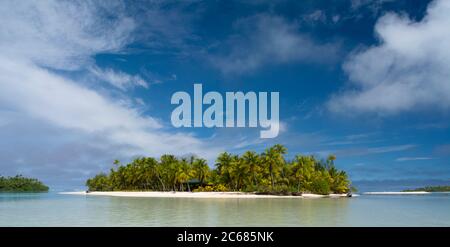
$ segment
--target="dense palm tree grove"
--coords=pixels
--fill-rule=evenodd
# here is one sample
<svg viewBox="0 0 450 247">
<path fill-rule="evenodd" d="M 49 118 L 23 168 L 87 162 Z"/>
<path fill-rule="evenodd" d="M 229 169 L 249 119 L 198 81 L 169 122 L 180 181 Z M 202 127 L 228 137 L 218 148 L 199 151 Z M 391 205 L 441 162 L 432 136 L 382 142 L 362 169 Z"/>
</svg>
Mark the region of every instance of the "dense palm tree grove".
<svg viewBox="0 0 450 247">
<path fill-rule="evenodd" d="M 38 180 L 33 178 L 27 178 L 20 175 L 16 175 L 18 176 L 10 177 L 6 177 L 0 176 L 0 192 L 46 192 L 50 189 L 48 187 Z"/>
<path fill-rule="evenodd" d="M 90 179 L 86 183 L 90 191 L 231 191 L 239 191 L 265 193 L 292 194 L 307 192 L 320 194 L 339 193 L 349 193 L 350 184 L 347 174 L 343 171 L 339 171 L 334 164 L 335 156 L 331 155 L 325 160 L 319 160 L 312 156 L 296 155 L 293 160 L 287 161 L 284 156 L 287 151 L 284 146 L 277 144 L 267 149 L 261 154 L 252 151 L 248 151 L 239 156 L 225 152 L 220 154 L 216 160 L 215 169 L 211 170 L 205 160 L 197 157 L 179 158 L 173 155 L 162 155 L 159 160 L 151 157 L 138 158 L 126 165 L 121 165 L 119 161 L 114 162 L 116 167 L 110 170 L 109 174 L 101 173 Z M 190 188 L 195 184 L 196 188 Z"/>
</svg>

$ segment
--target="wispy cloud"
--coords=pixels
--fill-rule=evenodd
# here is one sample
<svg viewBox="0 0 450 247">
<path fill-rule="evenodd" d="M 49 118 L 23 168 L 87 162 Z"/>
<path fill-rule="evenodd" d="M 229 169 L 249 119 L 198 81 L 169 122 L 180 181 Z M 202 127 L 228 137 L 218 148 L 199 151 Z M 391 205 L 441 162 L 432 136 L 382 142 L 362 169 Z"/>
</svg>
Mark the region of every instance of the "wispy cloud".
<svg viewBox="0 0 450 247">
<path fill-rule="evenodd" d="M 401 157 L 396 159 L 397 162 L 412 161 L 428 160 L 432 160 L 434 158 L 430 157 Z"/>
<path fill-rule="evenodd" d="M 368 153 L 382 153 L 395 152 L 407 150 L 417 147 L 417 145 L 411 144 L 408 144 L 404 145 L 396 145 L 379 147 L 369 148 L 367 149 Z"/>
<path fill-rule="evenodd" d="M 262 14 L 261 14 L 237 20 L 234 27 L 238 34 L 232 35 L 227 41 L 216 47 L 219 51 L 215 52 L 211 50 L 209 58 L 213 65 L 226 74 L 250 72 L 269 64 L 280 64 L 292 62 L 302 62 L 306 63 L 317 62 L 328 63 L 336 58 L 338 48 L 333 44 L 318 44 L 309 36 L 300 32 L 298 23 L 293 23 L 286 21 L 283 17 Z"/>
<path fill-rule="evenodd" d="M 363 8 L 365 8 L 371 11 L 373 15 L 375 15 L 382 11 L 382 7 L 384 3 L 395 1 L 393 0 L 352 0 L 350 1 L 351 5 L 350 6 L 352 11 L 357 11 Z"/>
<path fill-rule="evenodd" d="M 418 124 L 410 127 L 412 128 L 420 130 L 438 129 L 444 129 L 449 128 L 449 124 L 446 122 L 440 122 L 436 123 L 432 123 Z"/>
<path fill-rule="evenodd" d="M 371 155 L 398 152 L 409 150 L 418 146 L 414 144 L 406 144 L 404 145 L 391 145 L 387 146 L 369 147 L 363 147 L 349 148 L 337 149 L 321 150 L 310 152 L 308 153 L 316 154 L 320 156 L 326 156 L 330 154 L 334 154 L 338 156 L 344 157 L 359 156 Z"/>
<path fill-rule="evenodd" d="M 341 138 L 334 139 L 325 141 L 323 145 L 330 146 L 349 145 L 369 143 L 379 142 L 380 140 L 373 138 L 379 133 L 373 132 L 369 133 L 367 133 L 353 134 L 345 136 Z"/>
<path fill-rule="evenodd" d="M 148 88 L 150 84 L 138 75 L 130 75 L 126 73 L 108 68 L 106 69 L 102 69 L 94 65 L 90 70 L 91 73 L 95 75 L 99 80 L 105 81 L 118 88 L 124 91 L 130 88 L 139 87 Z"/>
</svg>

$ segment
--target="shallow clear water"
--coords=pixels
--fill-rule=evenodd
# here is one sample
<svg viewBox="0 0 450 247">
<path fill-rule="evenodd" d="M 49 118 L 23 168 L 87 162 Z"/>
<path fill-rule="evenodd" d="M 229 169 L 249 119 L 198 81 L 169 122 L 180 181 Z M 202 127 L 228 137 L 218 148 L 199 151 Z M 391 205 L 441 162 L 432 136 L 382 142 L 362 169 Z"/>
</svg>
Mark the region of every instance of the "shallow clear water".
<svg viewBox="0 0 450 247">
<path fill-rule="evenodd" d="M 210 199 L 188 198 L 131 198 L 67 195 L 62 195 L 54 193 L 29 194 L 0 193 L 0 226 L 450 226 L 450 194 L 411 195 L 397 196 L 387 195 L 364 195 L 352 198 L 293 199 L 289 198 L 263 199 Z"/>
</svg>

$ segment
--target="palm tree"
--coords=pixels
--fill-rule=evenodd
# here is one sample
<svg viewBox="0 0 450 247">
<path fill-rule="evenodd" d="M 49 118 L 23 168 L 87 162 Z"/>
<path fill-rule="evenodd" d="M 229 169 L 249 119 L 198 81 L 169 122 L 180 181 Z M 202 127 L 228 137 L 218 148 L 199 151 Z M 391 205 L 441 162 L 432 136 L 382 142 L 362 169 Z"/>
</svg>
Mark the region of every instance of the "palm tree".
<svg viewBox="0 0 450 247">
<path fill-rule="evenodd" d="M 231 164 L 233 159 L 232 155 L 226 152 L 222 152 L 224 153 L 219 154 L 218 158 L 217 158 L 215 166 L 216 166 L 217 173 L 220 178 L 221 182 L 229 186 L 230 185 L 232 184 L 231 175 L 230 176 Z"/>
<path fill-rule="evenodd" d="M 183 191 L 184 191 L 184 184 L 187 183 L 188 189 L 189 192 L 190 190 L 189 180 L 193 177 L 193 170 L 191 166 L 191 163 L 186 160 L 188 159 L 181 159 L 178 163 L 177 176 L 177 180 L 180 184 L 180 190 Z"/>
<path fill-rule="evenodd" d="M 302 186 L 304 190 L 309 190 L 311 189 L 311 185 L 314 179 L 315 175 L 315 160 L 313 156 L 308 156 L 296 155 L 294 162 L 294 168 L 293 166 L 294 174 L 295 179 L 296 177 L 297 183 L 297 191 L 299 191 Z"/>
<path fill-rule="evenodd" d="M 233 158 L 231 164 L 230 174 L 233 181 L 234 188 L 239 191 L 241 190 L 244 184 L 244 182 L 245 178 L 249 172 L 247 163 L 241 158 L 238 157 L 240 156 L 233 156 Z"/>
<path fill-rule="evenodd" d="M 334 162 L 336 160 L 336 156 L 332 155 L 329 155 L 327 159 L 327 171 L 329 178 L 330 190 L 336 193 L 345 193 L 349 191 L 350 184 L 347 175 L 344 171 L 340 171 L 335 167 Z"/>
<path fill-rule="evenodd" d="M 328 170 L 330 167 L 334 167 L 334 161 L 336 160 L 336 156 L 332 154 L 328 156 L 326 162 Z"/>
<path fill-rule="evenodd" d="M 297 154 L 294 160 L 291 165 L 292 167 L 292 174 L 295 179 L 297 182 L 297 192 L 300 192 L 301 179 L 303 175 L 302 171 L 303 163 L 302 156 Z"/>
<path fill-rule="evenodd" d="M 203 183 L 209 176 L 210 170 L 208 165 L 205 159 L 194 159 L 192 162 L 192 166 L 194 171 L 195 177 L 199 180 L 200 184 L 204 184 Z"/>
<path fill-rule="evenodd" d="M 346 175 L 345 171 L 337 171 L 336 169 L 336 172 L 332 174 L 330 173 L 331 180 L 332 180 L 330 184 L 331 190 L 335 193 L 347 193 L 350 189 L 350 182 L 349 182 L 347 174 Z"/>
<path fill-rule="evenodd" d="M 173 190 L 176 191 L 177 179 L 178 161 L 174 155 L 162 155 L 160 159 L 160 165 L 164 171 L 164 175 L 166 176 L 166 179 L 170 185 L 171 185 Z"/>
<path fill-rule="evenodd" d="M 158 179 L 162 187 L 163 191 L 166 191 L 166 184 L 170 181 L 166 178 L 168 178 L 168 172 L 166 168 L 159 163 L 156 164 L 155 172 L 156 176 Z"/>
<path fill-rule="evenodd" d="M 157 184 L 160 183 L 163 188 L 163 192 L 165 190 L 164 185 L 158 172 L 158 167 L 156 159 L 149 157 L 145 157 L 147 158 L 142 158 L 141 162 L 142 162 L 141 166 L 141 170 L 140 172 L 142 175 L 145 189 L 148 189 L 149 185 L 152 189 L 156 189 L 158 188 Z"/>
<path fill-rule="evenodd" d="M 260 169 L 260 160 L 259 156 L 256 152 L 252 151 L 248 151 L 243 154 L 242 159 L 243 159 L 245 164 L 248 166 L 248 170 L 250 174 L 251 178 L 251 183 L 254 189 L 255 188 L 258 186 L 257 172 L 258 173 Z"/>
<path fill-rule="evenodd" d="M 268 149 L 267 148 L 263 154 L 263 160 L 269 171 L 271 184 L 273 190 L 276 177 L 279 173 L 281 168 L 285 161 L 283 156 L 287 151 L 287 150 L 283 145 L 277 144 Z"/>
</svg>

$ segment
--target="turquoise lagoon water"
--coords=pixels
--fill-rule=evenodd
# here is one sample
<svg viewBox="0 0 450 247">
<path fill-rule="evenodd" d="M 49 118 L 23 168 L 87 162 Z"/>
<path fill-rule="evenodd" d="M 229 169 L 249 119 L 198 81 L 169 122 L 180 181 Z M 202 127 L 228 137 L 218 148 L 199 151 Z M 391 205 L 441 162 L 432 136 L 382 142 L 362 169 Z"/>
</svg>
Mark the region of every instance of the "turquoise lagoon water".
<svg viewBox="0 0 450 247">
<path fill-rule="evenodd" d="M 0 193 L 0 226 L 450 226 L 450 194 L 442 193 L 423 195 L 363 195 L 352 198 L 331 198 L 311 199 L 287 198 L 265 199 L 216 199 L 182 198 L 130 198 L 70 195 L 63 195 L 51 192 L 47 193 L 28 194 Z"/>
</svg>

